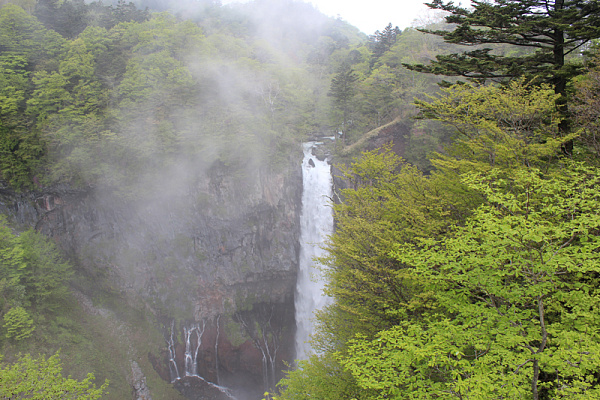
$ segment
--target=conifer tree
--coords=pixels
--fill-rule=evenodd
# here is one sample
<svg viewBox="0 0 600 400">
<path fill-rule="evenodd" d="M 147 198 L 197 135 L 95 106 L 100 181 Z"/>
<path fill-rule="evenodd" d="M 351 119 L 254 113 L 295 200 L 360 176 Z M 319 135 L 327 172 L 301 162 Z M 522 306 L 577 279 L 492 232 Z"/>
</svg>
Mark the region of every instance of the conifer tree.
<svg viewBox="0 0 600 400">
<path fill-rule="evenodd" d="M 391 48 L 396 41 L 401 32 L 398 26 L 394 27 L 393 28 L 390 22 L 383 31 L 384 32 L 377 31 L 369 37 L 369 47 L 372 52 L 372 57 L 371 66 L 373 66 L 378 59 L 387 51 Z"/>
<path fill-rule="evenodd" d="M 428 6 L 435 10 L 441 10 L 450 13 L 446 18 L 446 22 L 456 25 L 455 29 L 448 31 L 423 29 L 422 31 L 443 37 L 446 42 L 470 46 L 480 45 L 485 47 L 459 53 L 436 56 L 436 60 L 427 65 L 404 65 L 413 70 L 441 75 L 462 77 L 481 82 L 488 80 L 503 82 L 518 77 L 536 78 L 542 82 L 551 84 L 557 94 L 562 95 L 556 103 L 564 117 L 568 115 L 566 104 L 567 87 L 572 78 L 580 73 L 580 65 L 566 62 L 566 57 L 582 49 L 592 40 L 600 37 L 600 5 L 597 1 L 583 0 L 510 0 L 472 1 L 472 8 L 466 8 L 441 0 L 433 0 Z M 511 53 L 504 55 L 496 54 L 486 45 L 507 44 L 533 50 L 524 54 Z M 565 135 L 570 129 L 568 121 L 566 117 L 560 128 Z M 570 154 L 572 150 L 572 141 L 568 141 L 562 150 Z"/>
<path fill-rule="evenodd" d="M 334 98 L 334 108 L 341 113 L 341 126 L 342 137 L 343 139 L 347 132 L 347 127 L 351 110 L 350 104 L 356 90 L 355 83 L 358 78 L 353 70 L 348 64 L 344 64 L 333 78 L 328 95 Z"/>
<path fill-rule="evenodd" d="M 556 0 L 552 1 L 530 0 L 509 0 L 485 2 L 472 1 L 472 9 L 457 6 L 452 2 L 445 3 L 441 0 L 436 0 L 427 4 L 430 8 L 451 13 L 446 18 L 446 22 L 457 25 L 452 31 L 423 29 L 421 31 L 441 36 L 446 42 L 470 46 L 480 45 L 506 44 L 525 47 L 534 51 L 524 55 L 520 54 L 496 55 L 487 47 L 465 52 L 461 54 L 438 55 L 430 65 L 408 65 L 409 69 L 450 76 L 460 76 L 475 80 L 490 80 L 501 81 L 520 76 L 540 76 L 545 81 L 554 84 L 557 93 L 564 93 L 568 80 L 579 71 L 575 66 L 565 63 L 565 57 L 580 49 L 594 39 L 600 37 L 600 5 L 597 1 L 581 0 Z"/>
</svg>

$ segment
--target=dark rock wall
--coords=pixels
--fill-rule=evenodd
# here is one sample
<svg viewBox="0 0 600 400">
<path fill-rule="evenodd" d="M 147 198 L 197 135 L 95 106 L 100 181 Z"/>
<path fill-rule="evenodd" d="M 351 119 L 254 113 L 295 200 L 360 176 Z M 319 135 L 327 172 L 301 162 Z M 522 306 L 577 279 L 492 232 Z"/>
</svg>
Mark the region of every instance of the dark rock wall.
<svg viewBox="0 0 600 400">
<path fill-rule="evenodd" d="M 260 168 L 249 168 L 245 171 L 233 170 L 217 163 L 205 172 L 160 178 L 140 190 L 138 196 L 124 196 L 98 189 L 74 190 L 66 186 L 57 186 L 36 192 L 17 194 L 6 188 L 0 188 L 0 211 L 8 215 L 12 221 L 24 227 L 32 227 L 55 239 L 74 261 L 81 273 L 104 282 L 119 291 L 123 298 L 140 300 L 165 326 L 173 321 L 211 321 L 213 349 L 215 342 L 214 320 L 222 317 L 224 323 L 219 332 L 223 350 L 219 356 L 224 380 L 235 386 L 236 375 L 251 381 L 270 381 L 264 376 L 257 327 L 265 327 L 267 322 L 277 327 L 270 333 L 279 347 L 278 369 L 283 368 L 283 358 L 291 361 L 293 345 L 294 315 L 293 300 L 299 253 L 299 222 L 302 182 L 299 160 L 283 171 L 270 171 Z M 209 371 L 215 363 L 207 349 L 204 368 L 213 380 L 217 377 Z M 163 349 L 158 349 L 152 357 L 157 370 L 164 368 L 165 357 L 157 356 Z M 265 312 L 269 309 L 273 312 L 266 321 Z"/>
</svg>

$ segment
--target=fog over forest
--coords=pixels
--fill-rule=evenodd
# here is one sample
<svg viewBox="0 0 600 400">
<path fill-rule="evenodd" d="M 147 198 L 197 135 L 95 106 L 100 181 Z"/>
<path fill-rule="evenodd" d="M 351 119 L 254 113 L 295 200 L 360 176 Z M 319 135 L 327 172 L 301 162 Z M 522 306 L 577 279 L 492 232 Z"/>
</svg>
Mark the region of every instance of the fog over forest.
<svg viewBox="0 0 600 400">
<path fill-rule="evenodd" d="M 554 2 L 516 1 L 473 3 L 471 8 L 437 1 L 417 26 L 401 29 L 389 22 L 367 35 L 340 17 L 325 16 L 314 5 L 298 0 L 260 0 L 223 4 L 217 0 L 154 1 L 0 0 L 0 383 L 0 398 L 284 400 L 288 399 L 463 398 L 600 399 L 597 281 L 599 274 L 598 122 L 600 7 L 593 1 Z"/>
</svg>

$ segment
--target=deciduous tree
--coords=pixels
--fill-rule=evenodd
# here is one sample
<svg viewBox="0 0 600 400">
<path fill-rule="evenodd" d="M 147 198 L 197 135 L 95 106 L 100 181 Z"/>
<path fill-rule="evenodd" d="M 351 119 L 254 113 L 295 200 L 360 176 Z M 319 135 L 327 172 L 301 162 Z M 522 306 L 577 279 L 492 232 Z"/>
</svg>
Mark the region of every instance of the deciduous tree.
<svg viewBox="0 0 600 400">
<path fill-rule="evenodd" d="M 453 143 L 447 148 L 445 153 L 436 153 L 432 155 L 432 161 L 439 170 L 451 169 L 459 173 L 474 171 L 484 172 L 492 168 L 499 168 L 505 171 L 530 166 L 547 167 L 556 161 L 561 143 L 566 139 L 570 140 L 577 136 L 573 133 L 561 138 L 558 128 L 562 118 L 554 106 L 557 96 L 549 85 L 533 86 L 521 78 L 503 87 L 487 86 L 456 85 L 442 90 L 438 96 L 430 96 L 428 101 L 418 100 L 414 103 L 420 108 L 423 117 L 439 121 L 451 127 L 455 132 Z"/>
<path fill-rule="evenodd" d="M 72 267 L 63 260 L 56 246 L 44 236 L 32 230 L 24 232 L 17 236 L 12 233 L 4 218 L 0 218 L 0 282 L 2 282 L 0 294 L 2 298 L 0 313 L 15 305 L 33 307 L 37 312 L 54 311 L 69 294 L 67 285 L 72 273 Z"/>
<path fill-rule="evenodd" d="M 28 312 L 22 306 L 17 306 L 12 308 L 4 314 L 3 318 L 4 322 L 3 326 L 5 330 L 5 337 L 9 339 L 13 339 L 16 341 L 20 341 L 28 338 L 31 336 L 34 329 L 33 320 Z"/>
<path fill-rule="evenodd" d="M 13 364 L 0 365 L 0 398 L 10 399 L 15 398 L 23 398 L 40 400 L 53 399 L 93 400 L 101 398 L 106 392 L 108 381 L 97 389 L 93 382 L 95 377 L 91 373 L 82 381 L 62 377 L 62 367 L 58 353 L 46 359 L 42 356 L 34 359 L 29 355 L 25 355 Z"/>
<path fill-rule="evenodd" d="M 465 175 L 466 184 L 485 195 L 486 200 L 464 227 L 457 227 L 444 239 L 426 238 L 415 244 L 400 244 L 394 254 L 398 261 L 413 266 L 425 289 L 433 294 L 440 309 L 427 310 L 420 319 L 405 320 L 391 329 L 381 332 L 375 340 L 356 339 L 342 362 L 353 374 L 361 387 L 378 390 L 379 397 L 404 399 L 441 398 L 489 399 L 494 398 L 543 398 L 598 399 L 600 394 L 597 377 L 600 354 L 597 279 L 599 273 L 600 219 L 597 213 L 600 201 L 596 187 L 600 180 L 600 170 L 573 164 L 559 173 L 546 174 L 535 168 L 515 172 L 510 178 L 510 191 L 506 191 L 496 170 L 484 176 L 476 174 Z"/>
</svg>

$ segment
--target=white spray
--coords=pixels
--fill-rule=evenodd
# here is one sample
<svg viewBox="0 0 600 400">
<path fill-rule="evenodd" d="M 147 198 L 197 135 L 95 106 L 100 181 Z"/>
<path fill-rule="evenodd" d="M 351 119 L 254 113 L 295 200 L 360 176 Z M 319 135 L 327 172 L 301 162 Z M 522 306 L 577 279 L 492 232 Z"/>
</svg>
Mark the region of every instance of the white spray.
<svg viewBox="0 0 600 400">
<path fill-rule="evenodd" d="M 231 392 L 229 388 L 214 383 L 207 380 L 198 374 L 198 357 L 206 324 L 207 323 L 203 320 L 201 325 L 198 323 L 183 327 L 185 343 L 184 364 L 184 376 L 197 378 L 204 382 L 209 386 L 218 390 L 224 394 L 229 398 L 234 400 L 236 399 Z M 177 367 L 175 348 L 174 335 L 175 322 L 173 321 L 171 325 L 171 329 L 170 336 L 167 340 L 167 345 L 169 353 L 169 364 L 171 375 L 172 383 L 182 378 Z M 217 319 L 217 332 L 219 328 L 219 319 Z M 217 343 L 214 348 L 217 350 Z"/>
<path fill-rule="evenodd" d="M 313 259 L 323 255 L 324 251 L 321 247 L 326 239 L 327 235 L 331 234 L 333 229 L 333 217 L 331 204 L 332 192 L 332 183 L 331 168 L 327 161 L 321 161 L 312 155 L 312 149 L 320 143 L 314 142 L 304 143 L 304 158 L 302 166 L 303 176 L 303 186 L 301 224 L 301 247 L 295 301 L 297 331 L 296 332 L 296 359 L 306 359 L 313 351 L 309 341 L 314 328 L 314 312 L 326 305 L 331 300 L 323 295 L 324 279 L 318 265 Z"/>
</svg>

